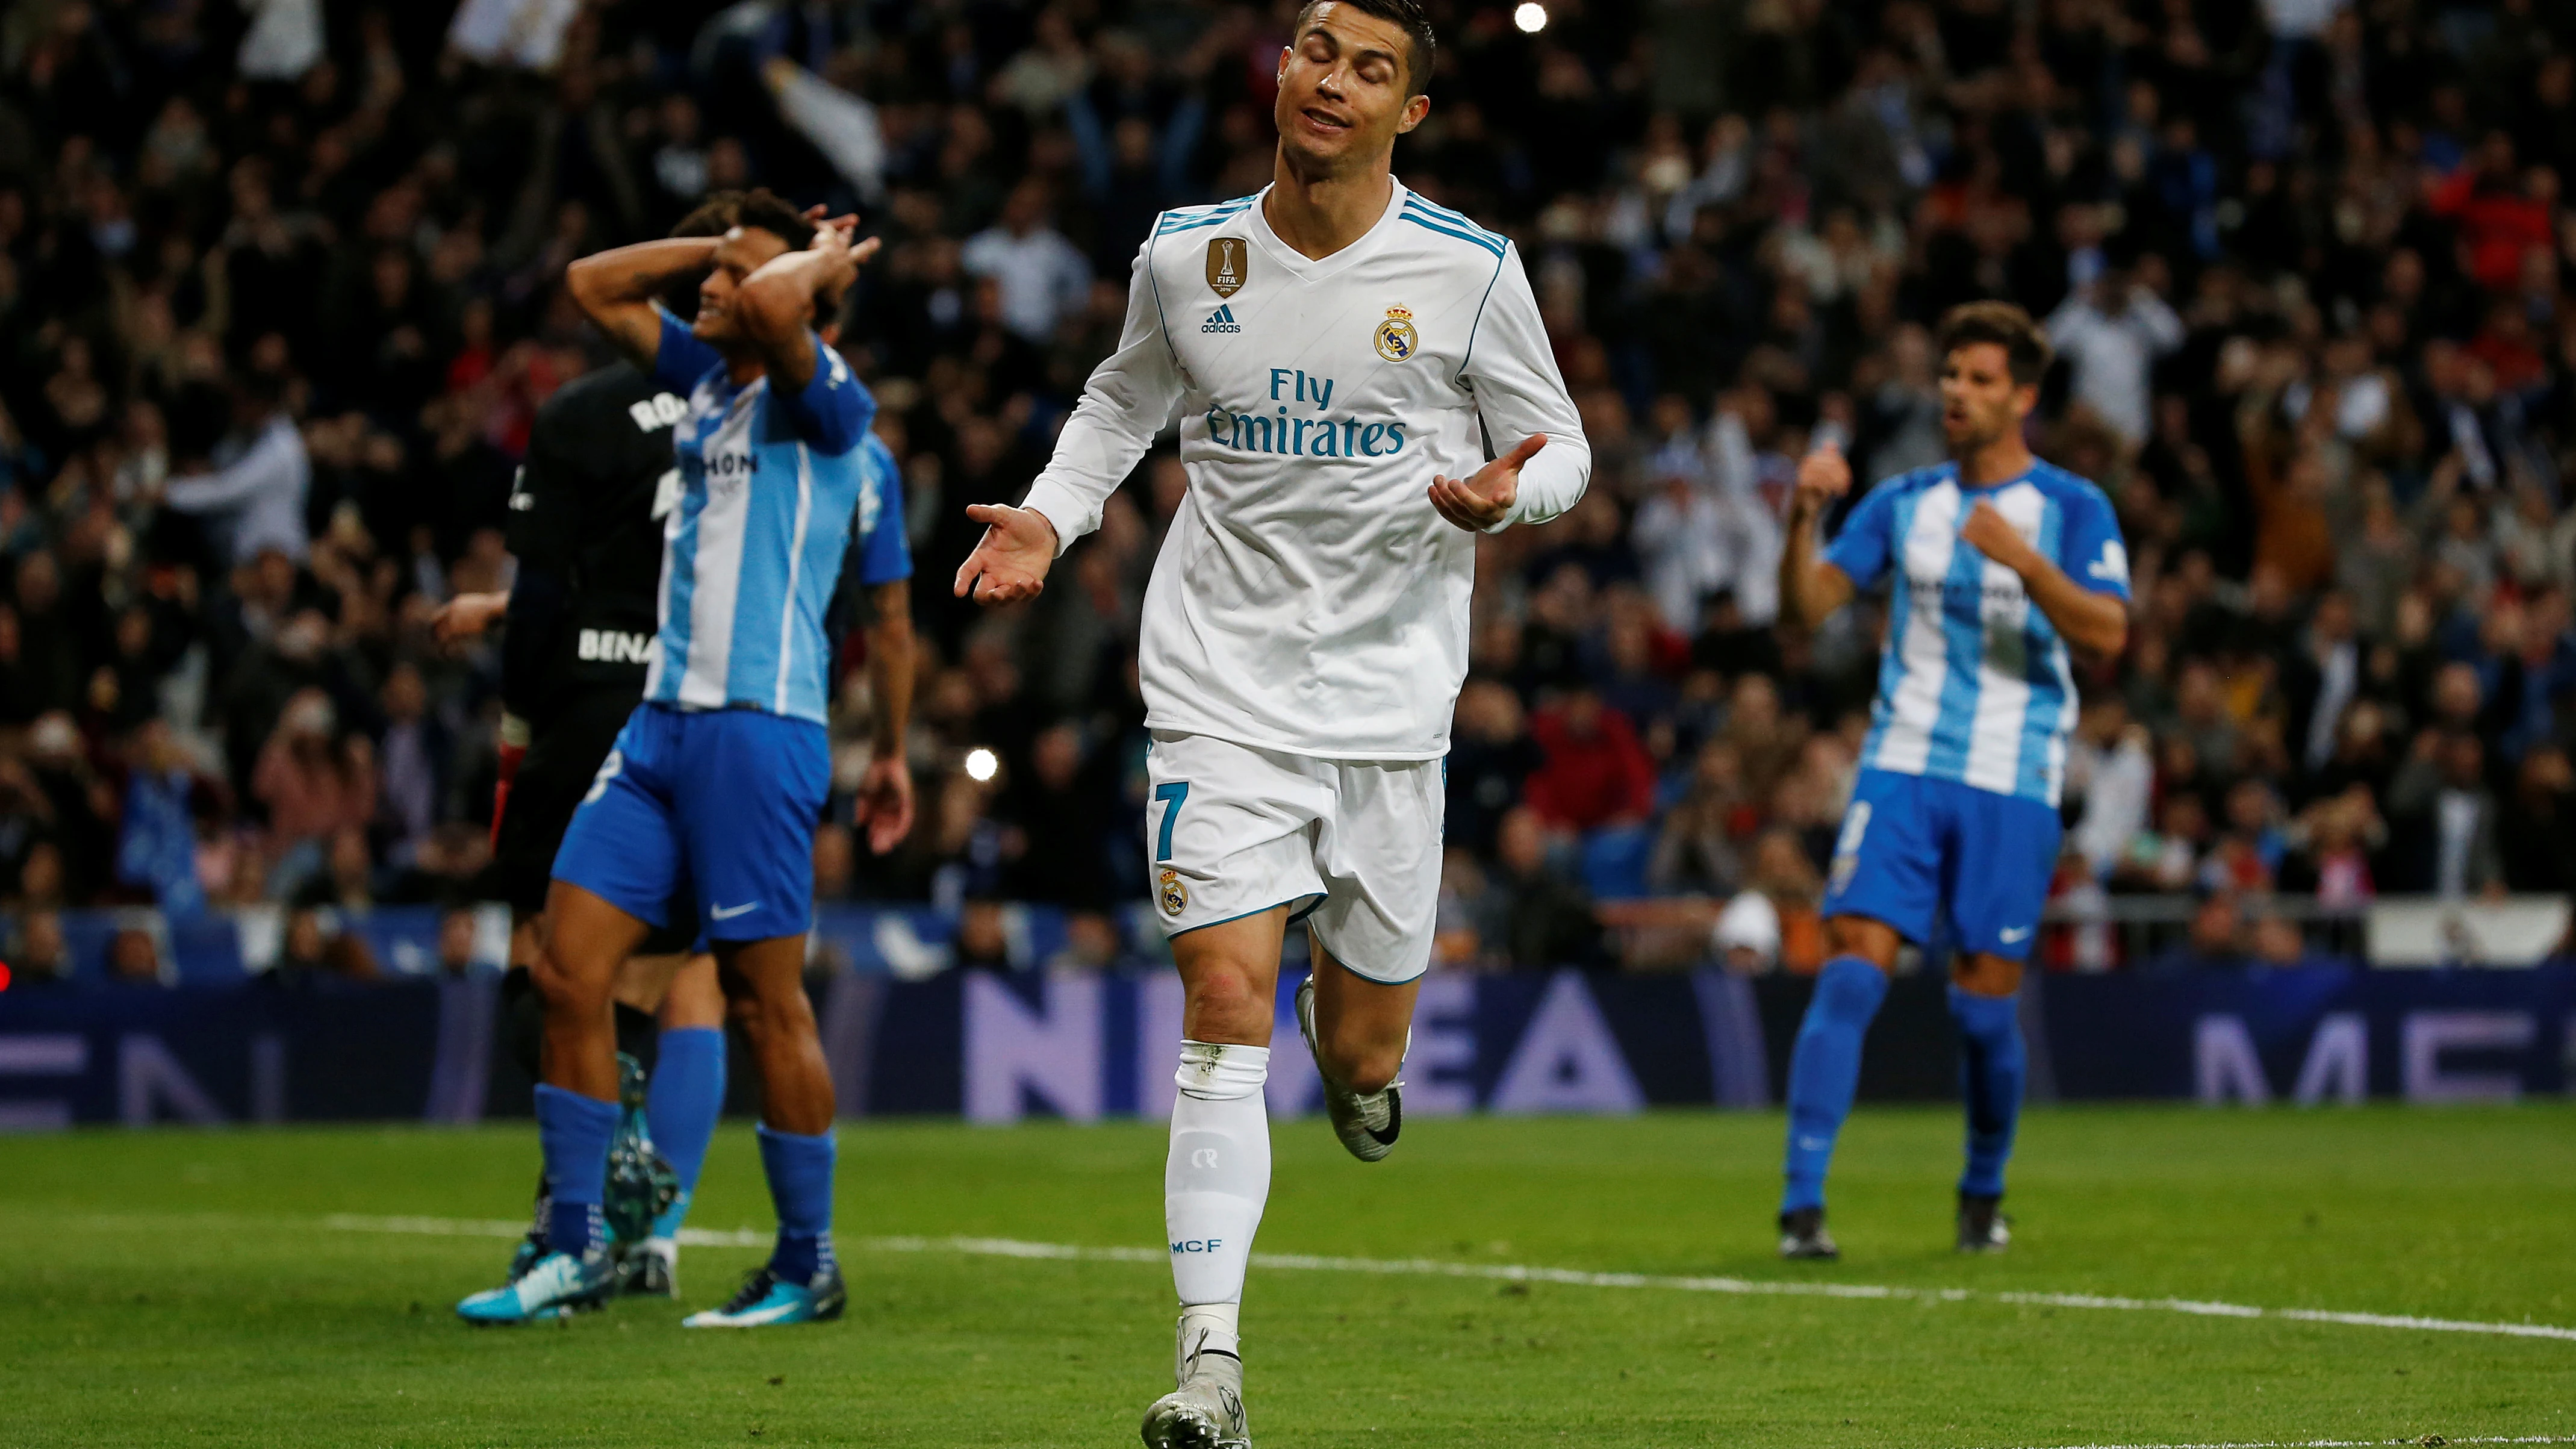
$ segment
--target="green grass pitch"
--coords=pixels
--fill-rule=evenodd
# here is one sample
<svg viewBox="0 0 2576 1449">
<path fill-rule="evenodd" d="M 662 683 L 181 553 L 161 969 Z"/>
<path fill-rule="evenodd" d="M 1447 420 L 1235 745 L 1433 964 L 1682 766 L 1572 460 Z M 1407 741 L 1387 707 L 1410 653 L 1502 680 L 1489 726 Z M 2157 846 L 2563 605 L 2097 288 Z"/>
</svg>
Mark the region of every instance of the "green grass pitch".
<svg viewBox="0 0 2576 1449">
<path fill-rule="evenodd" d="M 2576 1340 L 2013 1302 L 1996 1293 L 2086 1294 L 2576 1326 L 2576 1105 L 2493 1109 L 2210 1112 L 2185 1108 L 2037 1109 L 2025 1119 L 2011 1200 L 2018 1240 L 2004 1257 L 1962 1260 L 1947 1249 L 1956 1112 L 1864 1108 L 1844 1136 L 1832 1198 L 1843 1263 L 1787 1266 L 1770 1257 L 1779 1117 L 1663 1112 L 1627 1120 L 1420 1120 L 1384 1165 L 1348 1161 L 1318 1119 L 1280 1124 L 1262 1251 L 1972 1291 L 1967 1298 L 1751 1295 L 1406 1274 L 1254 1269 L 1245 1317 L 1255 1442 L 1277 1446 L 2007 1446 L 2576 1436 Z M 0 1143 L 0 1445 L 1132 1446 L 1141 1407 L 1169 1384 L 1169 1277 L 1157 1261 L 1034 1261 L 866 1246 L 871 1235 L 977 1236 L 1158 1250 L 1162 1128 L 866 1123 L 841 1130 L 839 1229 L 853 1296 L 843 1323 L 740 1334 L 682 1332 L 674 1304 L 631 1300 L 561 1327 L 471 1331 L 450 1315 L 455 1298 L 498 1281 L 506 1240 L 332 1228 L 332 1214 L 499 1220 L 521 1213 L 536 1157 L 531 1128 L 92 1132 Z M 748 1127 L 729 1123 L 710 1157 L 694 1227 L 765 1227 L 770 1219 Z M 682 1257 L 685 1308 L 723 1298 L 760 1250 L 699 1245 Z"/>
</svg>

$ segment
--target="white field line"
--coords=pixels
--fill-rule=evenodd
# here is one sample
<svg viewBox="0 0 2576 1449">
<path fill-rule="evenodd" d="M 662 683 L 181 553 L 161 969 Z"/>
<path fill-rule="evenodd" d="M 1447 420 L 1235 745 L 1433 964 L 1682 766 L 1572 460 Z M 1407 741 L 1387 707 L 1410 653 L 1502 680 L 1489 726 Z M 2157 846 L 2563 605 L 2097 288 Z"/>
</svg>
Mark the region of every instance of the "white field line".
<svg viewBox="0 0 2576 1449">
<path fill-rule="evenodd" d="M 2033 1446 L 2030 1449 L 2395 1449 L 2399 1446 L 2552 1445 L 2576 1443 L 2576 1436 L 2444 1436 L 2431 1435 L 2415 1438 L 2342 1440 L 2324 1439 L 2297 1441 L 2239 1441 L 2183 1445 L 2147 1444 L 2113 1445 Z"/>
<path fill-rule="evenodd" d="M 1605 1272 L 1523 1265 L 1254 1253 L 1252 1265 L 1271 1270 L 1339 1272 L 1727 1294 L 1943 1302 L 1979 1302 L 2075 1309 L 2164 1313 L 2576 1341 L 2576 1328 L 2529 1323 L 2463 1321 L 2419 1316 L 2255 1306 L 2174 1298 L 2151 1299 L 2084 1294 L 1978 1290 Z M 837 1239 L 837 1247 L 879 1252 L 946 1253 L 1030 1259 L 1163 1264 L 1168 1255 L 1145 1247 L 1100 1247 L 997 1238 L 897 1236 Z M 336 1215 L 321 1220 L 328 1230 L 513 1238 L 526 1231 L 526 1221 Z M 683 1229 L 678 1240 L 689 1245 L 763 1247 L 773 1240 L 768 1231 Z M 2573 1439 L 2451 1440 L 2455 1443 L 2576 1443 Z M 2201 1446 L 2205 1449 L 2259 1449 L 2255 1446 Z M 2320 1441 L 2309 1449 L 2340 1449 Z M 2122 1449 L 2118 1446 L 2083 1446 L 2087 1449 Z"/>
</svg>

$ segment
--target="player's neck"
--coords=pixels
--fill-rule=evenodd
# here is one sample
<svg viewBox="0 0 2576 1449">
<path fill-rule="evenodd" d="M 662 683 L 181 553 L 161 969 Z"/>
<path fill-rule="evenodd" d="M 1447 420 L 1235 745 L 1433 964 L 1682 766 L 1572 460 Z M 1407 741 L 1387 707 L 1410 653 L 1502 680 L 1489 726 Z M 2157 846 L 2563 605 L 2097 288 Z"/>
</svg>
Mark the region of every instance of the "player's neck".
<svg viewBox="0 0 2576 1449">
<path fill-rule="evenodd" d="M 1971 451 L 1957 461 L 1961 482 L 1971 487 L 1985 487 L 2012 481 L 2028 471 L 2034 461 L 2034 456 L 2018 434 L 2013 433 Z"/>
<path fill-rule="evenodd" d="M 1345 175 L 1301 170 L 1283 145 L 1276 158 L 1273 186 L 1263 204 L 1263 219 L 1281 241 L 1312 261 L 1328 258 L 1364 237 L 1383 218 L 1392 194 L 1393 180 L 1385 158 Z"/>
<path fill-rule="evenodd" d="M 738 391 L 765 376 L 766 359 L 758 349 L 747 347 L 737 352 L 728 350 L 723 353 L 729 384 Z"/>
</svg>

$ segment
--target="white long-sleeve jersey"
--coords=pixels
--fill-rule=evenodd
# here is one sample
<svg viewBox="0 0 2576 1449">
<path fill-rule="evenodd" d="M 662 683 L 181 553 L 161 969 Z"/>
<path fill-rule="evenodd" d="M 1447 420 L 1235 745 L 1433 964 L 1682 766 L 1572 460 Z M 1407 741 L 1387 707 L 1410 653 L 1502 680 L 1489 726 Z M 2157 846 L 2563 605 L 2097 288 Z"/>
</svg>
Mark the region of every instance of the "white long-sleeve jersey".
<svg viewBox="0 0 2576 1449">
<path fill-rule="evenodd" d="M 1097 369 L 1023 505 L 1048 517 L 1063 547 L 1099 525 L 1102 505 L 1175 413 L 1190 486 L 1161 549 L 1143 607 L 1140 670 L 1150 726 L 1328 759 L 1420 760 L 1446 754 L 1453 705 L 1467 668 L 1475 538 L 1439 517 L 1426 495 L 1434 474 L 1463 478 L 1534 433 L 1549 441 L 1523 468 L 1508 524 L 1551 520 L 1580 500 L 1592 462 L 1516 250 L 1508 241 L 1395 185 L 1385 215 L 1360 240 L 1319 262 L 1280 241 L 1263 219 L 1264 194 L 1164 214 L 1138 255 L 1120 348 Z"/>
</svg>

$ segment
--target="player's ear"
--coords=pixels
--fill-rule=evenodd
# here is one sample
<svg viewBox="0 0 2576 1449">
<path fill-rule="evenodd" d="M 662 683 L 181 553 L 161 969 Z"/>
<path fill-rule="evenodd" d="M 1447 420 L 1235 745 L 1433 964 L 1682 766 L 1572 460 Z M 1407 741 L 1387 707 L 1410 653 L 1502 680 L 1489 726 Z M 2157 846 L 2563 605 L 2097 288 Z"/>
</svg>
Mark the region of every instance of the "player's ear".
<svg viewBox="0 0 2576 1449">
<path fill-rule="evenodd" d="M 1416 128 L 1426 117 L 1430 106 L 1430 98 L 1425 94 L 1415 94 L 1408 99 L 1401 114 L 1396 129 L 1398 134 L 1407 133 Z"/>
<path fill-rule="evenodd" d="M 1283 45 L 1279 56 L 1275 84 L 1284 86 L 1293 51 L 1291 46 Z"/>
</svg>

